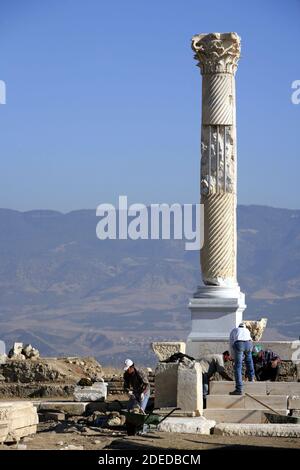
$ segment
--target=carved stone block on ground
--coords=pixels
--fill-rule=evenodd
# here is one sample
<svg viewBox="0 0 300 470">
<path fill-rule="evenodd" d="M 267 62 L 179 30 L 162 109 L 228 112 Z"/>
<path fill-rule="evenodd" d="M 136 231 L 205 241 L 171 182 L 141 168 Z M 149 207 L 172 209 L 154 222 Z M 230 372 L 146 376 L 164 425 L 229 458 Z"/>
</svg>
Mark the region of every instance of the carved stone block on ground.
<svg viewBox="0 0 300 470">
<path fill-rule="evenodd" d="M 13 442 L 17 441 L 22 437 L 35 433 L 38 422 L 38 417 L 36 409 L 31 402 L 2 402 L 0 405 L 0 442 Z"/>
<path fill-rule="evenodd" d="M 90 386 L 83 387 L 79 386 L 76 386 L 74 390 L 74 397 L 75 401 L 89 402 L 90 401 L 104 401 L 107 397 L 107 385 L 109 385 L 105 382 L 97 382 Z"/>
<path fill-rule="evenodd" d="M 155 376 L 155 407 L 159 408 L 164 407 L 177 407 L 177 391 L 178 373 L 178 369 L 179 365 L 175 363 L 161 363 L 156 367 Z"/>
<path fill-rule="evenodd" d="M 220 423 L 215 426 L 213 433 L 217 435 L 230 436 L 248 436 L 271 437 L 290 437 L 288 438 L 300 437 L 300 425 L 296 424 L 246 424 Z"/>
<path fill-rule="evenodd" d="M 183 364 L 179 364 L 178 371 L 177 394 L 177 406 L 183 411 L 195 411 L 201 414 L 203 407 L 203 401 L 202 378 L 202 369 L 199 363 L 195 363 L 192 367 L 187 367 Z"/>
<path fill-rule="evenodd" d="M 186 417 L 169 417 L 158 426 L 158 430 L 162 432 L 192 433 L 208 435 L 210 434 L 212 429 L 216 423 L 212 420 L 208 420 L 201 416 L 199 417 L 190 418 Z"/>
<path fill-rule="evenodd" d="M 153 342 L 152 344 L 152 348 L 158 359 L 160 361 L 166 360 L 168 358 L 172 355 L 178 352 L 185 353 L 186 344 L 185 342 L 181 342 L 177 341 L 179 342 Z"/>
</svg>

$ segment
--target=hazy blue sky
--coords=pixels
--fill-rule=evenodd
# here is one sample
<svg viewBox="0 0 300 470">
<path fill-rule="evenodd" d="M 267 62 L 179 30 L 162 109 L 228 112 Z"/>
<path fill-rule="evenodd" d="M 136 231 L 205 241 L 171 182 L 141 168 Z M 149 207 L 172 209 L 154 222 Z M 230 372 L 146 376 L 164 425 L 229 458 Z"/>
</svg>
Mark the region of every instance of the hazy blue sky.
<svg viewBox="0 0 300 470">
<path fill-rule="evenodd" d="M 0 105 L 0 206 L 22 210 L 45 208 L 67 211 L 72 209 L 91 208 L 102 202 L 116 203 L 119 194 L 127 194 L 130 202 L 197 202 L 199 190 L 200 95 L 201 89 L 200 73 L 190 48 L 191 35 L 201 32 L 236 31 L 242 38 L 242 55 L 237 74 L 239 204 L 265 204 L 279 207 L 300 208 L 300 173 L 299 142 L 300 106 L 291 103 L 291 83 L 300 78 L 300 0 L 216 0 L 212 1 L 194 0 L 0 0 L 0 78 L 7 84 L 7 105 Z"/>
</svg>

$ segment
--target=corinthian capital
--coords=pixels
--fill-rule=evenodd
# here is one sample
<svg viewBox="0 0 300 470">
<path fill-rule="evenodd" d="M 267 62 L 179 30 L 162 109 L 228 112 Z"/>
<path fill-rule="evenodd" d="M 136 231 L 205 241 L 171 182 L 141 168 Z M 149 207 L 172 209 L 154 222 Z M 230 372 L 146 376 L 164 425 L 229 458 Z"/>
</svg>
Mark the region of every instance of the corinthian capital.
<svg viewBox="0 0 300 470">
<path fill-rule="evenodd" d="M 193 36 L 192 41 L 192 48 L 195 53 L 195 58 L 198 62 L 202 74 L 223 73 L 229 73 L 234 74 L 237 68 L 237 64 L 240 56 L 240 45 L 241 41 L 239 36 L 235 32 L 229 33 L 219 33 L 201 34 Z"/>
</svg>

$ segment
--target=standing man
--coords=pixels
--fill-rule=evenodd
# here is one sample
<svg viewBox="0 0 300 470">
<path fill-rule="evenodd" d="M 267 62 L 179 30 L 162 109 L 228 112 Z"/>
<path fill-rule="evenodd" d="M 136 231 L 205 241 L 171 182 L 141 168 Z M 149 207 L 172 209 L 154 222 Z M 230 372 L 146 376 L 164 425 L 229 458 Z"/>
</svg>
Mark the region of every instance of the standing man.
<svg viewBox="0 0 300 470">
<path fill-rule="evenodd" d="M 243 360 L 245 357 L 246 373 L 250 382 L 254 382 L 254 367 L 252 357 L 252 339 L 249 330 L 245 326 L 243 322 L 238 327 L 233 329 L 230 334 L 230 347 L 234 360 L 235 386 L 235 390 L 229 394 L 232 395 L 242 395 L 243 391 L 242 370 Z"/>
<path fill-rule="evenodd" d="M 150 395 L 150 385 L 146 373 L 142 370 L 137 369 L 131 359 L 125 359 L 124 376 L 124 389 L 130 396 L 130 401 L 127 409 L 133 409 L 137 404 L 144 411 L 145 411 Z"/>
</svg>

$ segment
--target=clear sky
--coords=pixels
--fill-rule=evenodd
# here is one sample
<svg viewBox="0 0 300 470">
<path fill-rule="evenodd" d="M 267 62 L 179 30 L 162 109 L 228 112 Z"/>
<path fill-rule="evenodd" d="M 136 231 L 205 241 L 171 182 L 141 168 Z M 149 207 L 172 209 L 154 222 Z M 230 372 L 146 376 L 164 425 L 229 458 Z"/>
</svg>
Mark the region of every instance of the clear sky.
<svg viewBox="0 0 300 470">
<path fill-rule="evenodd" d="M 238 170 L 239 204 L 260 204 L 300 209 L 300 161 L 299 156 L 300 106 L 291 103 L 291 83 L 300 79 L 300 0 L 205 0 L 0 0 L 0 80 L 6 81 L 7 103 L 0 106 L 0 206 L 20 210 L 45 209 L 69 210 L 94 207 L 103 202 L 117 203 L 118 194 L 127 194 L 130 202 L 175 202 L 186 203 L 199 201 L 199 169 L 201 82 L 190 45 L 191 36 L 200 32 L 235 31 L 242 37 L 242 55 L 237 74 Z"/>
</svg>

